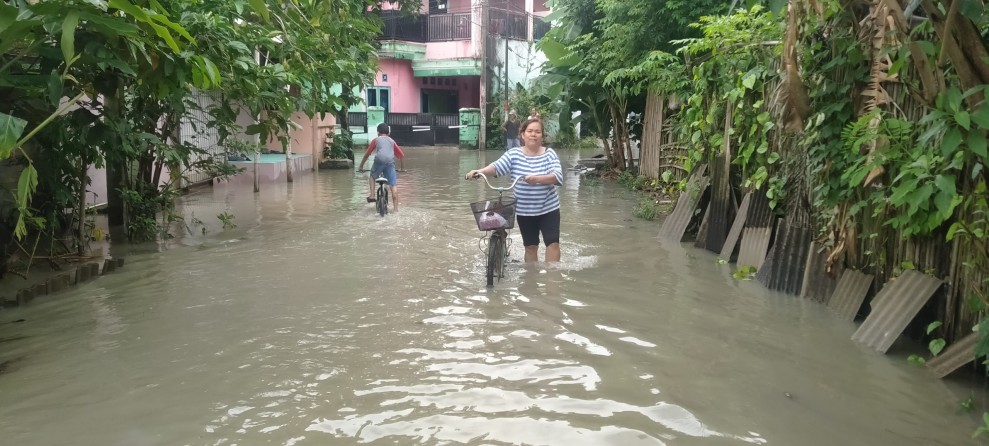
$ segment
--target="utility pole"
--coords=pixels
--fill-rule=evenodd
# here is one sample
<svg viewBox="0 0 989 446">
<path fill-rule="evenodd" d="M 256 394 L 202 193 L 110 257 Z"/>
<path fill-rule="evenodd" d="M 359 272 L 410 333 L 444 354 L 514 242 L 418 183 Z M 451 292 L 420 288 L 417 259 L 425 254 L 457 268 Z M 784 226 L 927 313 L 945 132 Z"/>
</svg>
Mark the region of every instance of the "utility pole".
<svg viewBox="0 0 989 446">
<path fill-rule="evenodd" d="M 505 22 L 503 28 L 503 38 L 505 42 L 504 62 L 504 66 L 503 95 L 504 93 L 503 112 L 504 117 L 506 120 L 509 106 L 509 85 L 508 81 L 509 59 L 509 42 L 508 38 L 509 34 L 509 4 L 506 0 L 505 5 Z"/>
<path fill-rule="evenodd" d="M 479 150 L 484 150 L 486 146 L 487 108 L 487 64 L 487 57 L 488 15 L 488 0 L 480 0 L 479 3 L 481 20 L 480 21 L 480 34 L 479 38 L 480 46 L 478 50 L 481 61 L 480 74 L 480 120 L 478 140 L 479 142 Z"/>
</svg>

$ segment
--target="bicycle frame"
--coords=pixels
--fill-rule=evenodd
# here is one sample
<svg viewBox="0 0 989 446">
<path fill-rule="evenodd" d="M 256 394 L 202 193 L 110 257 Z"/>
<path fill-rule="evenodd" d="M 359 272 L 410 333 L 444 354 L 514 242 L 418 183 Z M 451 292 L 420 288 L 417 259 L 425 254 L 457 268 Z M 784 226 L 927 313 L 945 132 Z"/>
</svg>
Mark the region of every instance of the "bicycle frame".
<svg viewBox="0 0 989 446">
<path fill-rule="evenodd" d="M 496 275 L 499 279 L 504 277 L 505 257 L 506 259 L 508 254 L 507 250 L 508 230 L 503 228 L 500 228 L 489 231 L 484 231 L 491 234 L 488 237 L 488 255 L 486 267 L 487 283 L 487 287 L 492 287 Z M 497 187 L 492 185 L 484 174 L 478 172 L 473 178 L 482 177 L 490 189 L 497 191 L 500 199 L 504 192 L 514 189 L 517 183 L 521 180 L 521 176 L 517 177 L 508 187 Z"/>
<path fill-rule="evenodd" d="M 492 185 L 485 174 L 478 172 L 474 177 L 475 178 L 479 177 L 483 179 L 489 188 L 498 192 L 499 194 L 499 198 L 501 198 L 504 192 L 510 191 L 514 189 L 516 185 L 522 178 L 522 176 L 517 177 L 508 187 L 497 187 Z M 506 229 L 497 229 L 492 232 L 503 234 L 506 238 L 508 233 Z"/>
</svg>

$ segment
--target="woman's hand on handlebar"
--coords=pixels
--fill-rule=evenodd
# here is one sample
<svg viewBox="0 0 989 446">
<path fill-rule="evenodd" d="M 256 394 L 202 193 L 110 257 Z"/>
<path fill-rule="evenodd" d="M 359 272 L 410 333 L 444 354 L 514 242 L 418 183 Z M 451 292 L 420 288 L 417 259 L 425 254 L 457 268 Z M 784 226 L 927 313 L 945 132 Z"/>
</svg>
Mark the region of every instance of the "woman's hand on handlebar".
<svg viewBox="0 0 989 446">
<path fill-rule="evenodd" d="M 483 174 L 478 170 L 471 170 L 465 175 L 465 179 L 469 180 L 474 179 L 480 178 Z"/>
</svg>

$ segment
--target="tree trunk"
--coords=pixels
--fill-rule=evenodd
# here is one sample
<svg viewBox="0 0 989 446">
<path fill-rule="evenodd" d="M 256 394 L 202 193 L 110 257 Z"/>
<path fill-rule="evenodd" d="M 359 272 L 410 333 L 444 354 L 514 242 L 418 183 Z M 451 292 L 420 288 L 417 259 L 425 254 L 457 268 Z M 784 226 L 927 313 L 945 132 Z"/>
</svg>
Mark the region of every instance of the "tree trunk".
<svg viewBox="0 0 989 446">
<path fill-rule="evenodd" d="M 287 183 L 294 183 L 293 175 L 291 155 L 291 137 L 286 135 L 286 141 L 283 145 L 285 151 L 286 161 L 286 165 Z M 287 128 L 286 131 L 290 131 Z"/>
<path fill-rule="evenodd" d="M 964 17 L 956 17 L 951 26 L 947 26 L 948 19 L 932 0 L 922 0 L 921 5 L 933 25 L 935 31 L 943 43 L 942 49 L 950 60 L 958 76 L 963 91 L 989 82 L 989 65 L 982 62 L 987 55 L 986 50 L 970 21 Z M 970 104 L 978 103 L 984 96 L 980 93 L 976 93 L 967 98 Z M 944 2 L 946 10 L 950 10 L 951 2 Z M 976 39 L 972 42 L 965 41 L 966 39 Z"/>
<path fill-rule="evenodd" d="M 107 189 L 107 209 L 108 223 L 114 226 L 125 225 L 125 205 L 119 189 L 123 186 L 125 164 L 122 160 L 108 159 L 106 163 Z M 122 115 L 123 99 L 123 88 L 118 78 L 117 85 L 112 96 L 106 96 L 106 113 L 111 121 L 118 121 Z M 119 148 L 121 144 L 119 135 L 111 139 L 111 153 L 120 154 Z"/>
<path fill-rule="evenodd" d="M 86 194 L 88 164 L 84 160 L 80 158 L 78 167 L 79 189 L 77 215 L 78 220 L 77 237 L 77 255 L 81 256 L 85 255 L 87 244 L 85 234 Z"/>
<path fill-rule="evenodd" d="M 260 191 L 259 177 L 258 176 L 259 158 L 261 153 L 260 150 L 260 145 L 257 144 L 253 159 L 253 172 L 254 188 L 254 192 L 257 193 Z"/>
<path fill-rule="evenodd" d="M 336 111 L 335 116 L 337 121 L 336 126 L 342 133 L 345 129 L 349 129 L 348 114 L 348 108 L 354 100 L 352 93 L 353 85 L 346 83 L 342 84 L 341 97 L 343 104 L 340 109 Z"/>
<path fill-rule="evenodd" d="M 616 167 L 623 171 L 626 169 L 625 151 L 624 142 L 622 136 L 622 131 L 621 122 L 618 118 L 617 111 L 617 107 L 614 99 L 609 99 L 609 108 L 613 132 L 612 137 L 613 141 L 614 157 L 616 163 Z"/>
</svg>

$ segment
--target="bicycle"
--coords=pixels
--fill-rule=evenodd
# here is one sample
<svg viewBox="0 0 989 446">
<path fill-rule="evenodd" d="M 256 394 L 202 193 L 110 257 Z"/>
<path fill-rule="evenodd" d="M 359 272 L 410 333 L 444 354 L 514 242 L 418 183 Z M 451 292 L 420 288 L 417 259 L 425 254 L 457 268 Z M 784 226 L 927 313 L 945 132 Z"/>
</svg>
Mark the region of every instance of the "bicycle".
<svg viewBox="0 0 989 446">
<path fill-rule="evenodd" d="M 509 187 L 494 187 L 483 173 L 477 173 L 473 178 L 482 177 L 490 189 L 497 191 L 499 194 L 497 199 L 469 203 L 479 230 L 491 233 L 481 238 L 483 241 L 487 236 L 487 262 L 485 267 L 487 287 L 493 287 L 496 276 L 499 280 L 504 277 L 505 260 L 508 256 L 508 231 L 514 227 L 515 221 L 515 210 L 516 200 L 512 197 L 503 197 L 503 193 L 513 189 L 522 177 L 517 177 Z"/>
<path fill-rule="evenodd" d="M 376 196 L 376 210 L 382 218 L 388 213 L 388 190 L 386 186 L 388 181 L 383 174 L 379 174 L 379 177 L 374 181 L 377 185 Z M 367 170 L 358 170 L 359 173 L 370 172 Z"/>
</svg>

